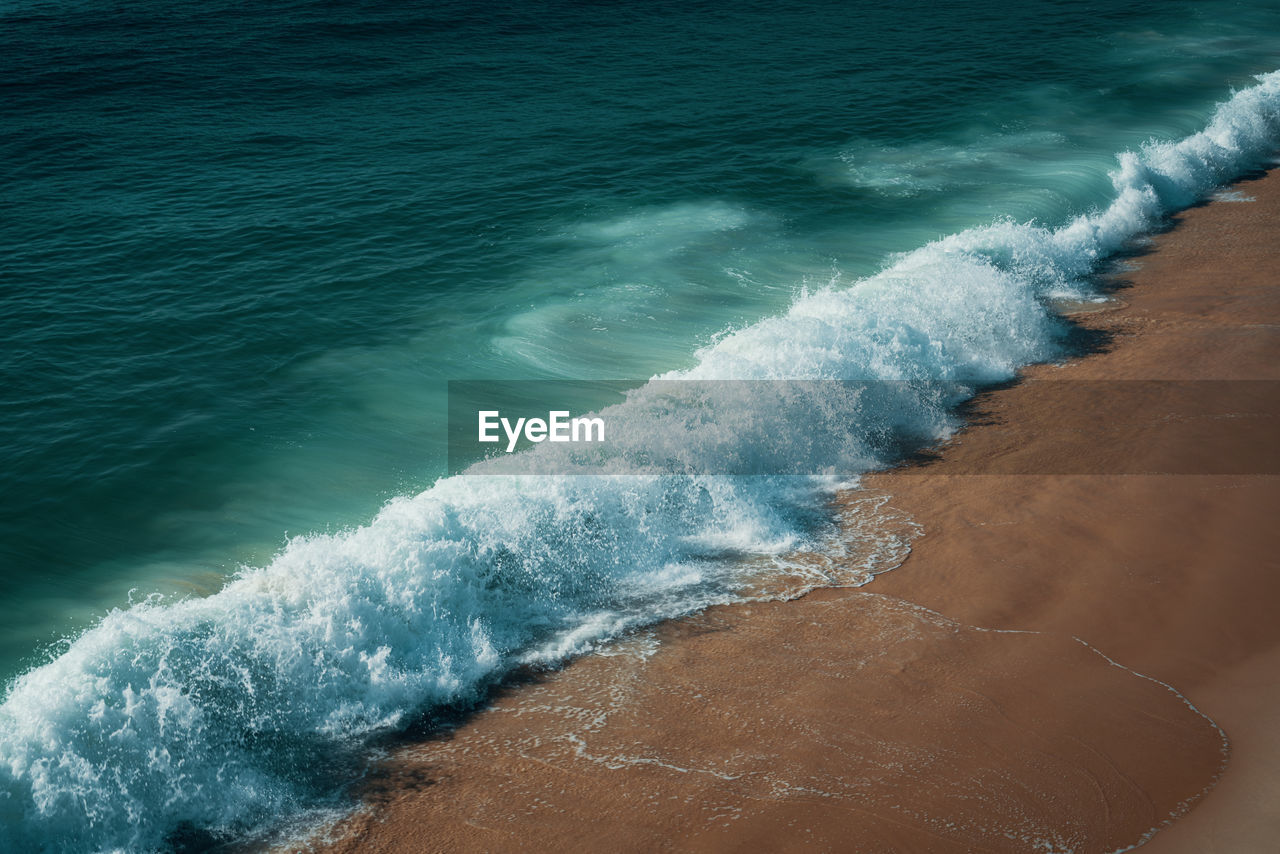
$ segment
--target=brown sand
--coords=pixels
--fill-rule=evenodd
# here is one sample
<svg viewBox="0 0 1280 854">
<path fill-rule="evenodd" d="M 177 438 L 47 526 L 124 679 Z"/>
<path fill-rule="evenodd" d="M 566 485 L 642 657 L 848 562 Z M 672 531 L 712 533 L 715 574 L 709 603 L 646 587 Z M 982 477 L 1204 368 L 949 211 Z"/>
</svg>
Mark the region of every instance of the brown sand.
<svg viewBox="0 0 1280 854">
<path fill-rule="evenodd" d="M 454 731 L 401 749 L 366 793 L 368 808 L 332 830 L 333 851 L 574 850 L 1108 851 L 1136 844 L 1191 806 L 1192 811 L 1149 843 L 1150 851 L 1262 851 L 1280 834 L 1280 544 L 1280 482 L 1274 449 L 1280 402 L 1267 383 L 1120 383 L 1112 380 L 1280 380 L 1279 174 L 1240 185 L 1256 202 L 1212 204 L 1185 212 L 1118 292 L 1119 306 L 1079 317 L 1103 351 L 1071 363 L 1028 370 L 1029 381 L 983 395 L 974 408 L 975 423 L 932 462 L 871 479 L 925 529 L 906 564 L 858 590 L 824 590 L 791 602 L 723 608 L 663 627 L 505 693 Z"/>
</svg>

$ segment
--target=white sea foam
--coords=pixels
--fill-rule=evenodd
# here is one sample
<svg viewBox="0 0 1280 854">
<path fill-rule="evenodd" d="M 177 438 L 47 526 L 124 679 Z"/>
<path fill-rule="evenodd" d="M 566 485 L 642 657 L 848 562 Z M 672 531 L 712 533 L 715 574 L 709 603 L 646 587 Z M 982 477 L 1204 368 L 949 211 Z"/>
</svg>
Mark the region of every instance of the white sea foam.
<svg viewBox="0 0 1280 854">
<path fill-rule="evenodd" d="M 268 567 L 246 570 L 214 596 L 174 603 L 148 601 L 111 612 L 55 660 L 17 679 L 0 709 L 0 849 L 9 850 L 153 850 L 180 828 L 241 833 L 315 801 L 326 766 L 341 770 L 372 735 L 395 729 L 433 706 L 475 699 L 494 678 L 520 662 L 557 660 L 636 625 L 742 595 L 741 556 L 785 554 L 813 534 L 816 505 L 831 478 L 688 476 L 454 477 L 387 505 L 368 526 L 339 534 L 295 538 Z M 1205 130 L 1175 143 L 1155 143 L 1120 156 L 1111 206 L 1055 229 L 1004 222 L 960 233 L 906 254 L 872 278 L 805 294 L 785 313 L 726 336 L 699 353 L 696 366 L 663 379 L 891 379 L 893 392 L 848 402 L 857 418 L 842 425 L 845 460 L 884 463 L 886 435 L 941 436 L 955 424 L 949 409 L 976 384 L 1007 379 L 1021 366 L 1056 354 L 1063 327 L 1047 307 L 1050 297 L 1087 294 L 1083 276 L 1161 218 L 1265 160 L 1280 142 L 1280 76 L 1277 71 L 1222 104 Z M 779 434 L 736 430 L 733 438 L 700 433 L 690 424 L 683 444 L 699 454 L 778 454 Z"/>
<path fill-rule="evenodd" d="M 908 197 L 931 194 L 941 194 L 955 189 L 981 186 L 1004 179 L 1030 167 L 1029 162 L 1060 154 L 1067 139 L 1057 132 L 1022 132 L 982 136 L 968 140 L 963 144 L 945 144 L 922 142 L 899 146 L 890 146 L 867 141 L 846 150 L 839 156 L 844 165 L 844 174 L 826 176 L 831 180 L 850 183 L 887 197 Z"/>
</svg>

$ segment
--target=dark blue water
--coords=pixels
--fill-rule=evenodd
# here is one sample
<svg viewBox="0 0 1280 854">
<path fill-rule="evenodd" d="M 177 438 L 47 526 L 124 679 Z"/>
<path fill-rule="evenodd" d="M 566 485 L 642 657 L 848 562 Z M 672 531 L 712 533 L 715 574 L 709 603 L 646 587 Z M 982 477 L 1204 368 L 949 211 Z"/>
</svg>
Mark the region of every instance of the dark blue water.
<svg viewBox="0 0 1280 854">
<path fill-rule="evenodd" d="M 296 573 L 324 564 L 335 626 L 375 564 L 426 597 L 429 560 L 404 544 L 468 539 L 449 525 L 492 498 L 449 486 L 441 517 L 402 523 L 399 535 L 339 533 L 369 521 L 388 500 L 425 491 L 444 471 L 445 381 L 468 378 L 636 378 L 719 363 L 704 351 L 726 332 L 782 315 L 800 294 L 848 284 L 892 265 L 894 254 L 1004 218 L 1056 227 L 1115 202 L 1116 152 L 1200 132 L 1220 102 L 1280 65 L 1280 10 L 1266 2 L 804 3 L 527 3 L 505 9 L 477 3 L 18 3 L 0 9 L 2 205 L 0 243 L 0 671 L 12 676 L 67 649 L 55 642 L 152 593 L 211 595 L 242 564 Z M 72 851 L 121 844 L 151 847 L 182 823 L 235 834 L 316 796 L 309 786 L 276 777 L 297 755 L 282 747 L 278 767 L 237 759 L 248 789 L 214 808 L 126 819 L 119 805 L 159 798 L 161 778 L 180 790 L 205 772 L 148 771 L 126 797 L 86 770 L 79 802 L 57 786 L 7 802 L 18 838 Z M 115 708 L 126 685 L 139 692 L 167 657 L 120 658 L 163 625 L 174 651 L 224 620 L 264 634 L 262 603 L 243 590 L 189 623 L 163 608 L 125 610 L 69 654 L 106 682 L 81 683 L 59 670 L 43 706 L 12 697 L 0 719 L 15 745 L 43 719 L 74 743 L 96 738 L 71 709 Z M 317 715 L 272 724 L 273 731 L 354 741 L 391 726 L 497 672 L 531 643 L 525 606 L 451 595 L 446 649 L 474 623 L 489 626 L 492 661 L 471 645 L 454 656 L 481 663 L 446 674 L 415 658 L 416 676 L 344 718 L 338 694 L 307 696 Z M 862 306 L 845 331 L 867 354 L 889 345 L 857 326 L 871 315 L 916 324 L 902 306 L 933 300 L 919 282 Z M 794 329 L 769 340 L 774 354 L 799 341 L 793 363 L 846 346 Z M 1049 351 L 1030 325 L 1023 350 L 986 353 L 991 377 Z M 250 751 L 233 722 L 191 724 L 220 752 Z M 40 752 L 29 744 L 4 753 L 23 757 L 7 791 L 28 792 Z M 1213 180 L 1261 162 L 1262 144 L 1213 162 Z M 556 515 L 531 515 L 507 549 L 533 548 Z M 256 713 L 189 686 L 174 695 L 251 717 Z M 556 627 L 617 604 L 608 596 L 555 614 Z M 289 536 L 329 531 L 288 554 L 274 558 Z M 132 760 L 102 752 L 85 761 L 100 772 Z M 1176 177 L 1193 195 L 1209 185 L 1179 165 Z M 647 540 L 655 572 L 677 558 Z M 309 674 L 273 675 L 285 695 Z M 227 640 L 252 673 L 268 665 Z M 139 745 L 160 737 L 154 720 L 134 733 Z M 929 287 L 962 289 L 964 277 L 939 277 Z M 747 540 L 787 526 L 761 520 Z M 572 501 L 616 503 L 606 489 Z M 366 629 L 387 614 L 356 608 Z M 955 319 L 977 329 L 986 309 Z"/>
</svg>

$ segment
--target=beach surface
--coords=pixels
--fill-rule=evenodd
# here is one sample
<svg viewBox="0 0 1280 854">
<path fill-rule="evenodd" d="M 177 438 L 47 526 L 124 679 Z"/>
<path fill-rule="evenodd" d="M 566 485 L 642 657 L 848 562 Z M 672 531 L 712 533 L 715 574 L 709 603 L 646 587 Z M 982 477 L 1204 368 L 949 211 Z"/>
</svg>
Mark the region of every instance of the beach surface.
<svg viewBox="0 0 1280 854">
<path fill-rule="evenodd" d="M 904 565 L 861 588 L 820 590 L 794 601 L 724 607 L 657 627 L 551 673 L 531 674 L 506 686 L 483 711 L 392 752 L 363 791 L 364 808 L 310 842 L 333 852 L 579 850 L 1113 851 L 1147 842 L 1146 851 L 1264 851 L 1280 832 L 1280 525 L 1280 468 L 1273 447 L 1280 420 L 1280 291 L 1279 287 L 1280 174 L 1238 183 L 1231 196 L 1183 212 L 1112 280 L 1112 301 L 1072 313 L 1084 355 L 1067 363 L 1032 367 L 1021 382 L 982 394 L 968 411 L 972 426 L 936 452 L 864 483 L 922 528 Z"/>
</svg>

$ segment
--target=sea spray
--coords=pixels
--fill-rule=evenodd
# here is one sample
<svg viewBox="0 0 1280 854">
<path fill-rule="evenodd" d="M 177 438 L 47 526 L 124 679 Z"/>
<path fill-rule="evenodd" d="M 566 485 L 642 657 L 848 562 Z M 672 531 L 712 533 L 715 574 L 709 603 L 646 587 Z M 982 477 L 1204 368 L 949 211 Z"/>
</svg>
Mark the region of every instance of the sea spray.
<svg viewBox="0 0 1280 854">
<path fill-rule="evenodd" d="M 220 835 L 250 832 L 311 803 L 324 792 L 324 764 L 344 765 L 372 736 L 394 730 L 437 705 L 476 700 L 493 680 L 518 663 L 559 660 L 627 628 L 743 595 L 742 557 L 784 555 L 813 537 L 830 477 L 514 476 L 445 478 L 420 495 L 394 500 L 368 525 L 345 533 L 295 538 L 269 566 L 244 571 L 213 596 L 171 603 L 150 600 L 112 611 L 56 659 L 15 679 L 0 710 L 0 848 L 7 850 L 151 850 L 185 829 Z M 955 427 L 951 407 L 978 385 L 1010 378 L 1020 366 L 1059 354 L 1064 325 L 1047 308 L 1050 297 L 1088 292 L 1084 278 L 1109 254 L 1224 181 L 1266 162 L 1280 142 L 1280 73 L 1272 73 L 1220 106 L 1206 130 L 1175 143 L 1154 143 L 1120 158 L 1111 206 L 1056 229 L 1002 222 L 945 238 L 894 260 L 877 276 L 804 295 L 784 314 L 747 327 L 702 350 L 694 367 L 662 379 L 843 379 L 895 381 L 909 394 L 892 396 L 890 411 L 867 406 L 847 428 L 871 468 L 891 462 L 873 440 L 887 430 L 940 438 Z M 772 452 L 747 433 L 738 455 Z"/>
</svg>

